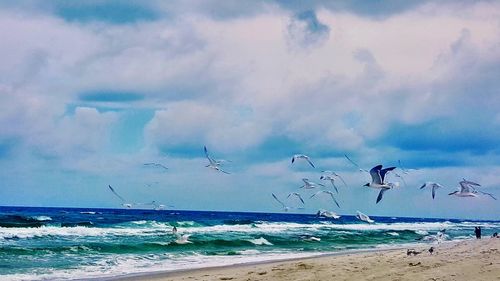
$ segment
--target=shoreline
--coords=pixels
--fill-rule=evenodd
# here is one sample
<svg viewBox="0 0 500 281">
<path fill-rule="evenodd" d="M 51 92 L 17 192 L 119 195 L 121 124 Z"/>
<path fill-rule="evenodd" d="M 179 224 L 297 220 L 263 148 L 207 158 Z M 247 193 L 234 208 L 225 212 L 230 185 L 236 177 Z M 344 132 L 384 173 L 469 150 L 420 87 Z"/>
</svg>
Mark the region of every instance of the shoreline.
<svg viewBox="0 0 500 281">
<path fill-rule="evenodd" d="M 271 278 L 268 273 L 278 271 L 278 267 L 284 267 L 288 269 L 279 269 L 286 271 L 293 270 L 296 266 L 300 267 L 298 271 L 307 274 L 316 274 L 314 271 L 315 265 L 331 261 L 335 264 L 349 261 L 349 264 L 356 263 L 361 264 L 357 267 L 364 265 L 366 259 L 372 259 L 377 256 L 382 260 L 386 259 L 393 260 L 395 255 L 403 259 L 415 259 L 415 257 L 406 257 L 406 248 L 412 248 L 417 249 L 422 252 L 418 257 L 428 258 L 437 256 L 426 252 L 430 247 L 434 247 L 439 252 L 462 247 L 468 248 L 470 252 L 472 247 L 488 247 L 490 244 L 495 246 L 495 252 L 499 254 L 500 239 L 494 239 L 486 238 L 481 240 L 471 239 L 448 241 L 439 244 L 431 243 L 416 243 L 393 245 L 395 247 L 379 248 L 356 249 L 327 253 L 323 253 L 306 257 L 294 257 L 275 260 L 265 260 L 254 262 L 239 263 L 226 265 L 165 271 L 145 272 L 140 272 L 114 276 L 79 279 L 75 280 L 99 280 L 118 281 L 139 280 L 143 281 L 148 280 L 255 280 L 295 280 L 285 278 L 281 279 Z M 258 272 L 256 277 L 248 279 L 241 273 L 245 271 L 252 273 Z M 337 268 L 336 271 L 348 273 L 350 269 L 344 265 L 344 267 Z M 500 277 L 498 279 L 470 279 L 473 280 L 500 280 Z M 500 276 L 500 263 L 497 266 L 498 272 L 498 276 Z M 435 279 L 438 280 L 463 280 L 461 279 Z M 449 257 L 451 264 L 456 257 Z M 314 280 L 330 280 L 325 277 Z M 345 280 L 351 280 L 348 274 Z M 359 277 L 353 280 L 365 280 Z M 230 274 L 233 277 L 223 277 Z M 394 279 L 397 280 L 408 280 L 406 279 Z M 307 264 L 313 264 L 308 267 Z M 361 267 L 368 269 L 369 267 Z"/>
</svg>

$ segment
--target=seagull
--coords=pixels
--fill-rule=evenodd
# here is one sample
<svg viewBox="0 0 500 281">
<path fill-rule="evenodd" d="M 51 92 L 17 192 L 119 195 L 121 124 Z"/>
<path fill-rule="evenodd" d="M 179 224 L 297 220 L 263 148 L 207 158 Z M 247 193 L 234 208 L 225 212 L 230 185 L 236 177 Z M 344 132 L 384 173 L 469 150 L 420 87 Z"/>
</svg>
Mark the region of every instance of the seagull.
<svg viewBox="0 0 500 281">
<path fill-rule="evenodd" d="M 291 192 L 293 193 L 288 194 L 287 198 L 288 198 L 293 195 L 299 198 L 302 203 L 305 204 L 305 203 L 300 194 L 296 192 Z"/>
<path fill-rule="evenodd" d="M 324 176 L 323 175 L 319 178 L 322 180 L 326 180 L 324 181 L 328 180 L 330 181 L 333 187 L 337 193 L 338 195 L 338 190 L 334 182 L 335 180 L 336 179 L 332 176 L 328 175 Z"/>
<path fill-rule="evenodd" d="M 334 202 L 337 206 L 337 207 L 341 208 L 340 207 L 337 201 L 334 197 L 333 192 L 325 190 L 321 190 L 317 192 L 311 196 L 309 197 L 311 198 L 321 193 L 325 193 L 330 195 Z"/>
<path fill-rule="evenodd" d="M 284 211 L 286 212 L 292 208 L 287 206 L 280 200 L 279 200 L 277 196 L 273 193 L 272 194 L 273 198 L 279 203 L 280 203 Z"/>
<path fill-rule="evenodd" d="M 360 172 L 365 172 L 369 173 L 369 171 L 360 167 L 359 165 L 352 160 L 346 155 L 344 155 L 347 160 L 352 164 L 358 168 Z"/>
<path fill-rule="evenodd" d="M 318 185 L 324 187 L 326 186 L 320 183 L 315 183 L 306 178 L 303 178 L 302 180 L 304 183 L 304 185 L 299 188 L 312 189 L 313 189 L 317 187 Z"/>
<path fill-rule="evenodd" d="M 382 199 L 384 192 L 396 186 L 396 184 L 392 183 L 386 183 L 384 182 L 385 176 L 388 172 L 393 170 L 397 167 L 391 167 L 383 169 L 382 170 L 382 165 L 377 165 L 370 170 L 370 174 L 372 178 L 372 182 L 370 183 L 365 184 L 364 186 L 380 189 L 380 191 L 376 201 L 376 203 L 380 202 Z"/>
<path fill-rule="evenodd" d="M 315 168 L 314 164 L 311 161 L 309 157 L 309 156 L 302 154 L 295 154 L 292 158 L 291 163 L 294 163 L 296 159 L 303 159 L 307 161 L 313 168 Z"/>
<path fill-rule="evenodd" d="M 437 183 L 433 182 L 427 182 L 423 184 L 420 188 L 420 189 L 424 189 L 424 188 L 428 187 L 432 188 L 432 197 L 434 200 L 435 196 L 435 193 L 436 189 L 440 188 L 444 187 L 443 186 Z"/>
<path fill-rule="evenodd" d="M 395 172 L 394 173 L 395 176 L 400 178 L 401 179 L 405 186 L 407 186 L 406 181 L 403 176 Z"/>
<path fill-rule="evenodd" d="M 464 180 L 459 182 L 460 186 L 460 190 L 458 190 L 448 194 L 449 195 L 453 195 L 459 197 L 477 197 L 477 192 L 473 186 L 480 186 L 479 184 L 472 182 L 470 182 L 464 179 Z"/>
<path fill-rule="evenodd" d="M 150 162 L 152 163 L 145 163 L 142 165 L 147 166 L 161 168 L 165 170 L 167 170 L 169 169 L 165 166 L 161 164 L 157 163 L 156 163 Z"/>
<path fill-rule="evenodd" d="M 357 213 L 356 218 L 357 218 L 362 221 L 364 221 L 370 223 L 374 223 L 374 220 L 370 219 L 370 217 L 365 214 L 364 214 L 359 211 L 357 211 Z"/>
<path fill-rule="evenodd" d="M 122 202 L 122 204 L 121 205 L 126 208 L 133 208 L 131 207 L 135 204 L 131 203 L 126 203 L 126 200 L 121 196 L 117 193 L 111 185 L 108 185 L 108 187 L 113 194 L 119 198 Z"/>
<path fill-rule="evenodd" d="M 215 159 L 209 156 L 208 151 L 206 146 L 204 146 L 204 151 L 206 156 L 210 162 L 211 164 L 218 165 L 218 166 L 222 165 L 226 162 L 231 162 L 230 160 L 220 159 Z"/>
<path fill-rule="evenodd" d="M 227 160 L 223 160 L 221 159 L 219 160 L 213 159 L 208 153 L 206 146 L 204 146 L 204 150 L 206 158 L 209 160 L 209 164 L 204 167 L 207 167 L 215 170 L 226 174 L 230 174 L 229 172 L 225 171 L 219 167 Z"/>
<path fill-rule="evenodd" d="M 492 199 L 496 200 L 498 199 L 494 197 L 493 194 L 481 191 L 476 189 L 475 187 L 481 187 L 481 185 L 477 183 L 471 181 L 467 181 L 464 177 L 462 182 L 468 185 L 472 190 L 471 192 L 475 194 L 481 194 L 490 196 Z"/>
<path fill-rule="evenodd" d="M 348 187 L 347 183 L 344 180 L 340 175 L 333 171 L 327 170 L 323 170 L 325 171 L 321 171 L 322 173 L 329 174 L 333 176 L 338 177 L 343 183 L 346 187 Z"/>
</svg>

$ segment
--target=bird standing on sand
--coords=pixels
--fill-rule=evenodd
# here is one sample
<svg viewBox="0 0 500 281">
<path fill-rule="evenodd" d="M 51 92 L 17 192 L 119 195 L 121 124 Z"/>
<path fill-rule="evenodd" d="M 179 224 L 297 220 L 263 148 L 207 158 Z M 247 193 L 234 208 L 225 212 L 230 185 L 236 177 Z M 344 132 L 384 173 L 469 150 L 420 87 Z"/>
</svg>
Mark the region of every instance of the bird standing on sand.
<svg viewBox="0 0 500 281">
<path fill-rule="evenodd" d="M 294 163 L 296 159 L 303 159 L 309 163 L 313 168 L 315 168 L 314 164 L 311 161 L 309 156 L 302 154 L 295 154 L 292 158 L 291 163 Z"/>
</svg>

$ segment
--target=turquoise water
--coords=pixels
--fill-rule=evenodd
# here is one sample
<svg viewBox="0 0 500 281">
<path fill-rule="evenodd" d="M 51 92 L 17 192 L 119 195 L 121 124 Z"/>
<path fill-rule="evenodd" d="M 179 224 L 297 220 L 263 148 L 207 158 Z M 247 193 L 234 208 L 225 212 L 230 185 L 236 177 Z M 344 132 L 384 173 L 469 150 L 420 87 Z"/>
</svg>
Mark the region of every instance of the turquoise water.
<svg viewBox="0 0 500 281">
<path fill-rule="evenodd" d="M 301 257 L 352 249 L 364 249 L 410 243 L 436 243 L 438 231 L 446 230 L 439 240 L 465 239 L 473 237 L 474 226 L 482 226 L 484 236 L 500 231 L 500 221 L 472 221 L 433 219 L 373 217 L 375 224 L 364 223 L 351 216 L 343 216 L 338 220 L 318 217 L 314 215 L 254 213 L 134 210 L 116 209 L 25 208 L 16 207 L 0 207 L 0 280 L 46 280 L 112 276 L 144 272 L 174 270 L 296 257 Z M 179 230 L 175 235 L 172 231 L 174 226 Z"/>
</svg>

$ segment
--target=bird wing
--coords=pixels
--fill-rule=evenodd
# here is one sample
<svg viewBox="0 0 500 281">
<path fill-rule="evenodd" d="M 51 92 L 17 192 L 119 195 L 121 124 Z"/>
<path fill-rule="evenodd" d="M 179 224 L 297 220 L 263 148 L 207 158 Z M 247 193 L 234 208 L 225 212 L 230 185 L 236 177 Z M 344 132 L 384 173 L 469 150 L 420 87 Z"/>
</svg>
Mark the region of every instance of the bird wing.
<svg viewBox="0 0 500 281">
<path fill-rule="evenodd" d="M 370 170 L 370 174 L 372 178 L 372 182 L 377 184 L 381 184 L 383 183 L 383 179 L 380 173 L 381 169 L 382 169 L 382 165 L 377 165 Z"/>
<path fill-rule="evenodd" d="M 467 185 L 472 186 L 481 186 L 480 184 L 470 181 L 469 181 L 464 178 L 463 179 L 463 183 L 464 181 Z"/>
<path fill-rule="evenodd" d="M 425 188 L 426 187 L 428 183 L 427 182 L 423 184 L 420 188 L 421 189 Z"/>
<path fill-rule="evenodd" d="M 333 193 L 329 192 L 330 195 L 334 202 L 337 206 L 337 207 L 341 208 L 340 207 L 337 201 L 333 195 Z"/>
<path fill-rule="evenodd" d="M 282 205 L 283 208 L 286 208 L 285 204 L 277 198 L 277 197 L 273 192 L 272 194 L 273 198 Z"/>
<path fill-rule="evenodd" d="M 383 183 L 385 179 L 385 175 L 390 171 L 394 170 L 397 167 L 388 167 L 390 168 L 381 169 L 380 171 L 380 175 L 382 182 Z"/>
<path fill-rule="evenodd" d="M 378 203 L 382 200 L 383 196 L 383 194 L 389 189 L 381 189 L 377 198 L 376 203 Z"/>
<path fill-rule="evenodd" d="M 295 195 L 299 198 L 302 203 L 305 204 L 304 200 L 303 199 L 300 194 L 296 193 Z"/>
<path fill-rule="evenodd" d="M 494 197 L 493 194 L 485 192 L 480 191 L 476 191 L 479 193 L 490 196 L 492 198 L 495 200 L 496 200 L 498 199 Z"/>
<path fill-rule="evenodd" d="M 217 170 L 221 172 L 226 174 L 230 174 L 230 173 L 224 170 L 223 170 L 217 166 L 216 165 L 216 170 Z"/>
<path fill-rule="evenodd" d="M 348 187 L 347 183 L 345 181 L 340 175 L 336 174 L 336 175 L 343 183 L 346 187 Z"/>
<path fill-rule="evenodd" d="M 435 191 L 438 187 L 435 186 L 437 185 L 433 185 L 432 188 L 432 197 L 434 200 L 435 196 Z"/>
<path fill-rule="evenodd" d="M 347 160 L 355 166 L 361 171 L 362 171 L 369 172 L 367 171 L 364 169 L 363 169 L 357 164 L 346 155 L 344 155 Z"/>
<path fill-rule="evenodd" d="M 112 193 L 118 197 L 118 198 L 123 202 L 127 201 L 117 193 L 111 186 L 112 185 L 108 185 L 108 186 Z"/>
<path fill-rule="evenodd" d="M 470 187 L 467 182 L 468 181 L 460 181 L 459 183 L 461 187 L 460 193 L 469 193 L 470 191 Z"/>
<path fill-rule="evenodd" d="M 314 164 L 310 161 L 309 157 L 306 156 L 305 158 L 310 165 L 314 168 L 315 168 Z"/>
<path fill-rule="evenodd" d="M 207 159 L 209 160 L 210 164 L 215 165 L 217 165 L 214 159 L 213 159 L 209 156 L 208 151 L 206 146 L 204 146 L 204 152 Z"/>
<path fill-rule="evenodd" d="M 338 193 L 338 190 L 334 182 L 334 179 L 332 178 L 331 177 L 330 181 L 332 184 L 332 185 L 337 193 Z"/>
</svg>

